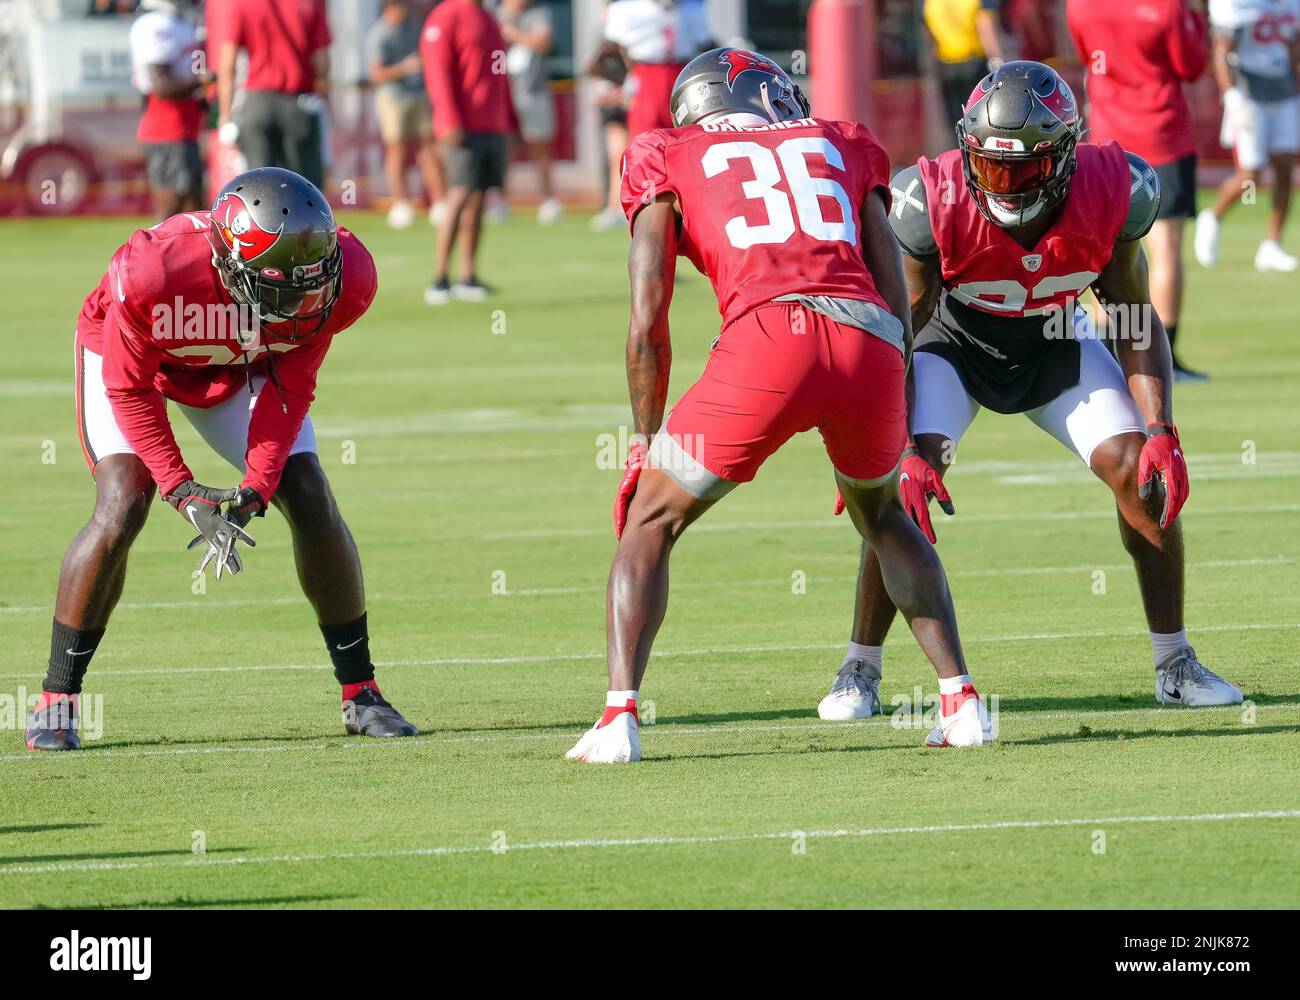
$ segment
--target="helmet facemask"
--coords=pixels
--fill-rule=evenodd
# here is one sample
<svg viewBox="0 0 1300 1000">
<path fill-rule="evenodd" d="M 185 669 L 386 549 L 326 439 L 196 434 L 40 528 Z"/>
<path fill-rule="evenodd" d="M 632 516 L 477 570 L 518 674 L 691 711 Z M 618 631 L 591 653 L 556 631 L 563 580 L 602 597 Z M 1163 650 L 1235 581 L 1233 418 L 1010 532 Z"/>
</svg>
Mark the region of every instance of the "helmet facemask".
<svg viewBox="0 0 1300 1000">
<path fill-rule="evenodd" d="M 226 289 L 237 304 L 255 310 L 261 324 L 292 324 L 292 331 L 287 335 L 278 331 L 273 335 L 280 339 L 294 341 L 307 339 L 320 331 L 338 298 L 341 283 L 342 257 L 340 248 L 336 245 L 331 256 L 317 264 L 294 267 L 295 275 L 286 275 L 271 268 L 257 269 L 226 249 L 216 234 L 210 231 L 209 236 L 214 245 L 213 263 Z"/>
<path fill-rule="evenodd" d="M 989 221 L 1003 228 L 1015 228 L 1027 224 L 1065 200 L 1077 161 L 1074 154 L 1078 137 L 1070 132 L 1046 149 L 1025 152 L 982 148 L 972 144 L 971 139 L 959 123 L 957 130 L 958 141 L 962 156 L 965 179 L 979 210 Z"/>
</svg>

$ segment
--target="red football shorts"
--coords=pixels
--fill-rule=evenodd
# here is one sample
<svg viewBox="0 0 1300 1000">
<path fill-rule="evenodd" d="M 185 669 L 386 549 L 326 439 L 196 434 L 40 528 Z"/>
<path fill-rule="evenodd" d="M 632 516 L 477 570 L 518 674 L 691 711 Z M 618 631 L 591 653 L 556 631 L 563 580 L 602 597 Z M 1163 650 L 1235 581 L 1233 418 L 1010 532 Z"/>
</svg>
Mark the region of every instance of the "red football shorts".
<svg viewBox="0 0 1300 1000">
<path fill-rule="evenodd" d="M 651 129 L 673 127 L 670 105 L 673 86 L 685 64 L 675 63 L 667 64 L 639 63 L 634 66 L 632 71 L 636 84 L 636 90 L 630 101 L 628 111 L 628 134 L 633 137 Z"/>
<path fill-rule="evenodd" d="M 907 439 L 904 360 L 898 348 L 861 328 L 844 325 L 797 303 L 769 303 L 746 314 L 726 329 L 712 350 L 704 372 L 670 413 L 663 433 L 656 437 L 651 460 L 693 495 L 714 498 L 735 484 L 751 481 L 764 461 L 796 433 L 818 428 L 834 468 L 850 480 L 867 481 L 887 476 L 896 468 Z"/>
</svg>

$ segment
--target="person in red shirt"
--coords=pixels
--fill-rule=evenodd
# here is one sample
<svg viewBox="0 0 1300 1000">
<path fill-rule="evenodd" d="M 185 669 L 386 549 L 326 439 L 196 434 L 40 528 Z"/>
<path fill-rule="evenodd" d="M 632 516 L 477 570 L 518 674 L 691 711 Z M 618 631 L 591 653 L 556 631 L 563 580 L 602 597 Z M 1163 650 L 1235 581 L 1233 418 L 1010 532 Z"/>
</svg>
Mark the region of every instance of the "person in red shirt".
<svg viewBox="0 0 1300 1000">
<path fill-rule="evenodd" d="M 607 588 L 608 693 L 604 714 L 567 756 L 587 763 L 622 763 L 640 760 L 637 699 L 655 635 L 667 609 L 669 554 L 684 530 L 739 484 L 751 481 L 764 461 L 798 432 L 819 429 L 853 523 L 885 562 L 888 583 L 940 677 L 944 703 L 940 727 L 930 737 L 941 744 L 975 746 L 993 739 L 988 716 L 967 674 L 942 565 L 898 500 L 898 464 L 906 440 L 904 374 L 909 341 L 907 300 L 898 247 L 889 229 L 888 158 L 865 125 L 812 118 L 805 98 L 776 63 L 756 53 L 721 47 L 697 57 L 682 71 L 672 94 L 672 117 L 683 127 L 648 131 L 633 141 L 624 159 L 622 203 L 633 233 L 629 259 L 632 311 L 627 347 L 627 372 L 636 432 L 612 512 L 618 544 Z M 669 309 L 678 254 L 708 276 L 718 298 L 723 326 L 702 375 L 664 419 L 670 364 Z"/>
<path fill-rule="evenodd" d="M 1116 141 L 1126 150 L 1142 157 L 1158 172 L 1162 197 L 1158 218 L 1147 239 L 1152 303 L 1164 323 L 1173 353 L 1174 375 L 1177 380 L 1204 380 L 1206 376 L 1183 365 L 1175 349 L 1184 288 L 1183 239 L 1186 221 L 1196 216 L 1196 142 L 1190 110 L 1182 85 L 1196 81 L 1206 69 L 1210 47 L 1203 9 L 1184 0 L 1068 0 L 1067 26 L 1086 70 L 1092 142 Z"/>
<path fill-rule="evenodd" d="M 1083 123 L 1066 82 L 1047 65 L 1018 61 L 1003 65 L 974 89 L 959 127 L 959 148 L 907 168 L 891 182 L 897 208 L 889 219 L 902 246 L 917 344 L 910 375 L 910 429 L 916 443 L 903 460 L 903 503 L 932 542 L 935 538 L 927 503 L 933 496 L 949 516 L 955 509 L 942 481 L 965 434 L 983 407 L 1002 414 L 1020 414 L 1065 446 L 1112 491 L 1123 545 L 1134 562 L 1153 649 L 1156 700 L 1161 704 L 1201 706 L 1242 703 L 1242 692 L 1200 664 L 1185 629 L 1183 540 L 1179 513 L 1189 493 L 1188 470 L 1172 414 L 1172 362 L 1159 315 L 1152 311 L 1140 241 L 1155 221 L 1160 202 L 1159 180 L 1150 164 L 1111 141 L 1103 145 L 1081 144 Z M 881 674 L 883 642 L 896 612 L 879 554 L 864 548 L 850 651 L 818 713 L 825 719 L 870 715 L 872 701 L 854 697 L 853 674 L 870 673 L 873 689 Z M 1078 298 L 1091 288 L 1108 310 L 1114 355 L 1100 340 Z"/>
<path fill-rule="evenodd" d="M 225 13 L 221 17 L 221 42 L 218 71 L 219 141 L 228 144 L 237 142 L 250 167 L 277 166 L 293 170 L 320 188 L 324 182 L 322 115 L 326 112 L 322 95 L 328 87 L 330 34 L 325 0 L 227 0 Z M 237 59 L 240 49 L 248 53 L 248 73 L 244 84 L 243 103 L 236 119 L 233 106 Z"/>
<path fill-rule="evenodd" d="M 483 8 L 482 0 L 446 0 L 433 9 L 426 21 L 420 47 L 433 114 L 433 130 L 441 148 L 447 185 L 444 214 L 437 236 L 434 276 L 425 293 L 426 304 L 439 305 L 455 299 L 481 302 L 490 292 L 477 276 L 477 261 L 486 191 L 504 187 L 507 158 L 507 136 L 518 129 L 505 62 L 507 47 L 496 18 Z M 460 276 L 453 285 L 449 279 L 450 259 L 458 239 L 460 243 Z"/>
<path fill-rule="evenodd" d="M 145 522 L 152 497 L 159 492 L 199 534 L 190 544 L 203 552 L 196 579 L 214 561 L 216 576 L 243 570 L 237 544 L 254 545 L 246 525 L 273 503 L 289 523 L 299 578 L 317 616 L 342 692 L 347 731 L 374 736 L 411 736 L 416 729 L 383 699 L 374 680 L 359 558 L 317 458 L 309 412 L 320 367 L 334 337 L 365 315 L 378 285 L 373 259 L 354 235 L 337 227 L 321 191 L 295 173 L 266 167 L 237 176 L 222 190 L 210 211 L 180 214 L 135 234 L 117 251 L 99 285 L 86 298 L 77 321 L 75 384 L 79 437 L 96 485 L 95 511 L 64 556 L 56 604 L 49 667 L 37 707 L 27 722 L 26 741 L 31 750 L 78 749 L 76 711 L 83 678 L 123 589 L 129 548 Z M 244 474 L 238 486 L 218 489 L 196 483 L 167 421 L 170 400 L 214 450 Z"/>
<path fill-rule="evenodd" d="M 197 93 L 206 82 L 200 68 L 198 31 L 193 17 L 198 6 L 186 0 L 145 0 L 146 11 L 132 23 L 130 34 L 134 86 L 146 96 L 145 109 L 137 130 L 137 140 L 144 150 L 156 216 L 162 219 L 181 211 L 200 208 L 203 186 L 203 168 L 197 142 L 205 108 Z"/>
</svg>

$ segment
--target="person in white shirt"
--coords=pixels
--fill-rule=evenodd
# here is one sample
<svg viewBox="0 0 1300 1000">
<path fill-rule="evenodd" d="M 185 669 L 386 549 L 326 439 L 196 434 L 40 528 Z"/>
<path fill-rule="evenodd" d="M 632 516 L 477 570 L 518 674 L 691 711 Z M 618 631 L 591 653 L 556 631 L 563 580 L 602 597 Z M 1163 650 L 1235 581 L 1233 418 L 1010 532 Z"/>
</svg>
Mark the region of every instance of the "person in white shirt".
<svg viewBox="0 0 1300 1000">
<path fill-rule="evenodd" d="M 1238 169 L 1221 184 L 1215 206 L 1198 214 L 1194 250 L 1201 264 L 1210 267 L 1218 262 L 1220 225 L 1246 191 L 1254 191 L 1264 170 L 1271 165 L 1274 176 L 1273 200 L 1266 237 L 1255 256 L 1255 266 L 1262 271 L 1296 271 L 1300 261 L 1283 249 L 1280 242 L 1290 208 L 1292 177 L 1300 136 L 1300 0 L 1210 0 L 1209 11 L 1213 40 L 1212 61 L 1224 108 L 1221 142 L 1233 149 Z"/>
<path fill-rule="evenodd" d="M 634 89 L 628 109 L 628 128 L 631 137 L 652 129 L 672 126 L 669 107 L 673 84 L 688 61 L 713 45 L 707 9 L 702 0 L 614 0 L 606 11 L 605 42 L 617 47 L 631 67 L 631 82 Z"/>
</svg>

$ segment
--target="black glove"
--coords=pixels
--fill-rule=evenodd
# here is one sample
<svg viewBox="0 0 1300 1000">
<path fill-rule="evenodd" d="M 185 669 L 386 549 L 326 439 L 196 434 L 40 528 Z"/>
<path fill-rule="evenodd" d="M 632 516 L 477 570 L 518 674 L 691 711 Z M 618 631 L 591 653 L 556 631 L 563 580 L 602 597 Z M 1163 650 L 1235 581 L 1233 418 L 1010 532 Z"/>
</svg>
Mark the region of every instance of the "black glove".
<svg viewBox="0 0 1300 1000">
<path fill-rule="evenodd" d="M 200 533 L 186 548 L 191 548 L 205 542 L 209 547 L 199 567 L 201 572 L 213 557 L 217 557 L 216 578 L 220 579 L 223 570 L 228 568 L 233 575 L 242 569 L 242 563 L 234 549 L 235 542 L 240 541 L 255 547 L 255 540 L 243 530 L 243 524 L 235 522 L 222 515 L 221 507 L 222 503 L 232 503 L 239 499 L 242 491 L 235 489 L 218 490 L 187 480 L 165 497 Z"/>
</svg>

